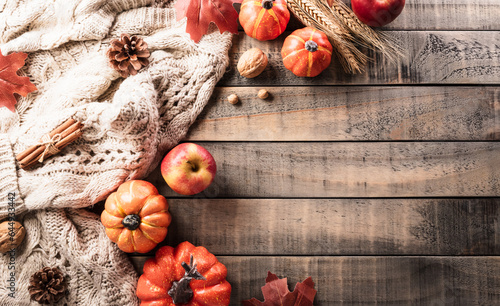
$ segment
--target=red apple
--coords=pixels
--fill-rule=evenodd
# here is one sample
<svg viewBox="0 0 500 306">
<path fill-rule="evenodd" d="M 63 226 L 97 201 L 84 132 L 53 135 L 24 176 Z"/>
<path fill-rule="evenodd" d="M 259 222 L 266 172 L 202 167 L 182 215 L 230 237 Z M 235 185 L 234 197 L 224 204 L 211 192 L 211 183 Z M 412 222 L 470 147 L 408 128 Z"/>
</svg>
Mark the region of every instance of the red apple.
<svg viewBox="0 0 500 306">
<path fill-rule="evenodd" d="M 175 147 L 166 155 L 161 164 L 161 173 L 167 184 L 176 192 L 183 195 L 191 195 L 199 193 L 208 187 L 212 182 L 216 173 L 216 164 L 214 158 L 206 149 L 199 145 L 192 143 L 184 143 Z"/>
<path fill-rule="evenodd" d="M 391 22 L 398 16 L 399 16 L 403 9 L 405 4 L 405 0 L 351 0 L 351 5 L 354 12 L 359 19 L 364 23 L 370 26 L 377 27 L 383 26 Z"/>
</svg>

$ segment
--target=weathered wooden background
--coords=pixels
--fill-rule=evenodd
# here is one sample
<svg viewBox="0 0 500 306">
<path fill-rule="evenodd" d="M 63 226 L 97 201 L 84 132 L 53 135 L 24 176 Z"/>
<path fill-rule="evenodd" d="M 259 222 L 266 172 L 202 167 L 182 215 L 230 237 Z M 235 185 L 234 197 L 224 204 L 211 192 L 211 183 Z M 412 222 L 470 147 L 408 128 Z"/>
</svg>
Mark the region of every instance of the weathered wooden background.
<svg viewBox="0 0 500 306">
<path fill-rule="evenodd" d="M 192 128 L 186 141 L 198 142 L 212 153 L 219 165 L 216 180 L 206 191 L 193 197 L 179 197 L 167 187 L 157 169 L 149 178 L 169 200 L 173 221 L 164 244 L 173 245 L 186 240 L 207 247 L 229 268 L 228 279 L 233 286 L 232 305 L 239 305 L 241 300 L 262 296 L 260 289 L 269 270 L 289 280 L 289 287 L 311 275 L 316 283 L 316 305 L 386 304 L 391 305 L 500 305 L 500 121 L 500 0 L 413 0 L 407 2 L 402 15 L 384 30 L 396 38 L 407 55 L 395 64 L 376 56 L 364 74 L 353 76 L 344 74 L 334 60 L 330 68 L 315 79 L 296 78 L 282 66 L 280 50 L 285 34 L 273 42 L 259 42 L 241 34 L 234 38 L 230 69 L 218 86 L 209 105 Z M 261 76 L 250 80 L 241 77 L 234 68 L 240 55 L 250 47 L 258 47 L 268 54 L 270 65 Z M 241 103 L 235 106 L 224 100 L 231 93 L 239 94 Z M 271 99 L 263 101 L 255 96 L 262 87 L 271 93 Z M 148 256 L 131 256 L 139 271 Z M 300 26 L 296 20 L 291 20 L 289 32 Z"/>
</svg>

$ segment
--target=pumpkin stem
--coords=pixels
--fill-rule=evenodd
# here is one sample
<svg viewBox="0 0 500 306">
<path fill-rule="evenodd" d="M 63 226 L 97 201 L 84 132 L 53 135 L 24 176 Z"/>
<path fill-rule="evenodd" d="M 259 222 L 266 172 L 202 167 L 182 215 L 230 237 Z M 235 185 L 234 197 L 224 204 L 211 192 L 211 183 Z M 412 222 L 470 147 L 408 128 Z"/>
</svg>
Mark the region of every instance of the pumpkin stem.
<svg viewBox="0 0 500 306">
<path fill-rule="evenodd" d="M 172 286 L 168 293 L 171 297 L 175 305 L 182 304 L 186 304 L 190 301 L 193 296 L 193 292 L 189 285 L 189 284 L 192 279 L 201 280 L 206 280 L 206 278 L 198 272 L 197 268 L 197 264 L 193 264 L 193 254 L 190 257 L 190 264 L 183 262 L 181 264 L 186 271 L 184 276 L 178 281 L 174 281 Z"/>
<path fill-rule="evenodd" d="M 130 214 L 132 215 L 127 215 L 122 221 L 122 225 L 123 223 L 124 227 L 130 230 L 136 230 L 139 226 L 141 222 L 141 219 L 139 215 L 135 214 Z"/>
<path fill-rule="evenodd" d="M 305 49 L 310 52 L 316 52 L 318 49 L 318 44 L 312 40 L 310 40 L 305 43 Z"/>
<path fill-rule="evenodd" d="M 273 1 L 275 0 L 263 0 L 262 3 L 262 7 L 267 10 L 272 9 L 273 7 Z"/>
</svg>

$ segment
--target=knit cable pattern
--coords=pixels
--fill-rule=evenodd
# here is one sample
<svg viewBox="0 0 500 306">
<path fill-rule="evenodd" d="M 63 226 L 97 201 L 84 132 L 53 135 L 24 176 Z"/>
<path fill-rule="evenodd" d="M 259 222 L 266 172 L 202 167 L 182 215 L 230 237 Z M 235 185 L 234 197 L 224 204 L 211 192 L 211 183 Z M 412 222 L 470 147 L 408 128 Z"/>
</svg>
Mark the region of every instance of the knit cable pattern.
<svg viewBox="0 0 500 306">
<path fill-rule="evenodd" d="M 64 274 L 69 287 L 68 294 L 56 304 L 61 305 L 137 305 L 139 301 L 135 299 L 136 274 L 125 254 L 115 247 L 107 238 L 96 215 L 82 209 L 77 210 L 69 209 L 47 209 L 26 213 L 22 221 L 27 230 L 25 241 L 16 251 L 17 255 L 15 260 L 16 274 L 16 286 L 15 299 L 7 295 L 12 292 L 7 289 L 7 281 L 0 282 L 0 297 L 1 305 L 11 306 L 32 305 L 39 305 L 35 302 L 30 302 L 30 296 L 28 290 L 30 275 L 44 267 L 58 267 Z M 7 269 L 3 264 L 0 269 L 6 278 L 12 270 Z"/>
<path fill-rule="evenodd" d="M 16 107 L 16 114 L 0 107 L 0 199 L 0 220 L 8 216 L 9 206 L 6 198 L 10 191 L 17 195 L 14 205 L 17 219 L 23 219 L 29 238 L 17 252 L 16 270 L 17 280 L 16 299 L 9 298 L 5 282 L 0 284 L 0 305 L 30 305 L 27 289 L 29 277 L 44 265 L 62 266 L 71 279 L 68 298 L 58 304 L 77 305 L 135 305 L 137 301 L 134 292 L 137 277 L 129 261 L 104 234 L 104 229 L 97 217 L 79 208 L 88 207 L 104 199 L 122 183 L 127 180 L 144 178 L 156 167 L 166 152 L 180 141 L 208 101 L 215 85 L 224 73 L 229 61 L 228 52 L 231 42 L 231 34 L 220 34 L 215 27 L 196 45 L 185 32 L 185 22 L 177 23 L 171 3 L 165 7 L 151 6 L 152 0 L 60 0 L 50 1 L 0 0 L 0 49 L 3 54 L 22 51 L 28 53 L 27 63 L 22 72 L 37 86 L 38 91 L 20 99 Z M 14 162 L 14 156 L 24 150 L 70 117 L 84 123 L 83 136 L 60 153 L 30 171 L 20 170 Z M 142 36 L 151 50 L 150 65 L 134 76 L 123 79 L 109 64 L 105 53 L 112 39 L 119 37 L 121 33 Z M 8 255 L 3 255 L 0 262 L 0 275 L 7 276 Z"/>
</svg>

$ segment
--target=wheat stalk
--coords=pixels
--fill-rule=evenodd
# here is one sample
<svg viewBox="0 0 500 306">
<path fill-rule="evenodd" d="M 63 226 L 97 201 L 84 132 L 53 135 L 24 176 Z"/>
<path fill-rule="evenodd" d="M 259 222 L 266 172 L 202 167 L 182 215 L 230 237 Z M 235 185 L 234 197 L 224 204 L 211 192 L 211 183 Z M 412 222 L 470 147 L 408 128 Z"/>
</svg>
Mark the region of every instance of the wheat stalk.
<svg viewBox="0 0 500 306">
<path fill-rule="evenodd" d="M 297 18 L 303 23 L 308 26 L 314 27 L 323 32 L 329 37 L 331 42 L 334 47 L 336 52 L 345 71 L 352 73 L 362 72 L 368 60 L 367 56 L 357 49 L 353 42 L 352 43 L 353 38 L 349 32 L 334 18 L 328 15 L 328 11 L 321 8 L 315 0 L 287 0 L 287 3 L 290 9 Z"/>
<path fill-rule="evenodd" d="M 351 33 L 357 40 L 358 44 L 363 46 L 380 52 L 385 56 L 394 61 L 398 56 L 402 56 L 401 50 L 388 36 L 373 29 L 360 21 L 352 11 L 346 4 L 339 0 L 327 1 L 329 0 L 312 0 L 325 11 L 330 11 L 331 15 L 335 17 L 343 28 Z"/>
<path fill-rule="evenodd" d="M 301 22 L 307 26 L 314 27 L 324 32 L 329 38 L 338 56 L 343 67 L 346 72 L 354 73 L 361 72 L 368 61 L 368 57 L 356 48 L 356 44 L 373 50 L 378 51 L 390 60 L 394 61 L 399 57 L 403 56 L 400 48 L 386 35 L 374 30 L 360 21 L 351 10 L 351 9 L 340 0 L 287 0 L 288 6 L 293 13 Z"/>
</svg>

